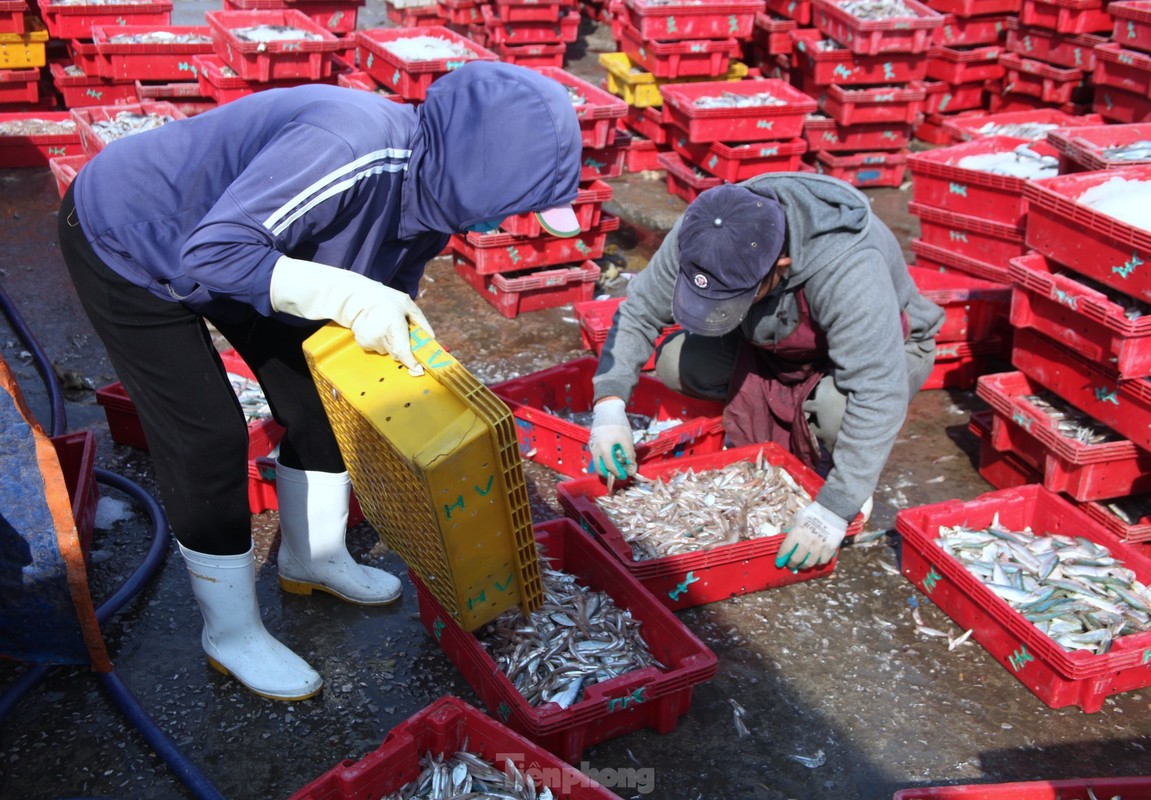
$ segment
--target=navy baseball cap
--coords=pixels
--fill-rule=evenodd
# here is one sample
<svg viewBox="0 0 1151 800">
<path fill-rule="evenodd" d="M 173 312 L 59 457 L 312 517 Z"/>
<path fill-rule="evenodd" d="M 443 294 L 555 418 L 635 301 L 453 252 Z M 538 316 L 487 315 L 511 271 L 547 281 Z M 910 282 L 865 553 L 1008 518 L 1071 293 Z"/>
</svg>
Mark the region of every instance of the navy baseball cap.
<svg viewBox="0 0 1151 800">
<path fill-rule="evenodd" d="M 673 300 L 673 314 L 676 322 L 688 332 L 708 336 L 719 336 L 734 330 L 745 317 L 763 280 L 769 276 L 784 247 L 786 223 L 782 207 L 773 196 L 766 196 L 739 185 L 726 184 L 703 191 L 686 209 L 678 230 L 679 272 Z"/>
</svg>

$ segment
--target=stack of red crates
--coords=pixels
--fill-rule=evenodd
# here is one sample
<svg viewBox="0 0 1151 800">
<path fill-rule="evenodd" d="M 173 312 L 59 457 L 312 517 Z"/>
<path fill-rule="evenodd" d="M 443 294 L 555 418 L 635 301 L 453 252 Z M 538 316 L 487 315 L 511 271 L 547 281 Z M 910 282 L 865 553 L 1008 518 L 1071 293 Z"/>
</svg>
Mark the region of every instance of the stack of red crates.
<svg viewBox="0 0 1151 800">
<path fill-rule="evenodd" d="M 1059 174 L 1109 169 L 1122 169 L 1129 166 L 1151 163 L 1151 153 L 1145 158 L 1134 158 L 1122 157 L 1113 152 L 1113 148 L 1121 148 L 1151 139 L 1151 122 L 1122 123 L 1094 126 L 1082 126 L 1055 130 L 1048 133 L 1047 142 L 1059 152 Z"/>
<path fill-rule="evenodd" d="M 357 27 L 359 8 L 365 4 L 367 0 L 224 0 L 223 5 L 224 10 L 274 10 L 295 9 L 301 11 L 320 27 L 332 33 L 340 39 L 343 46 L 338 51 L 346 61 L 352 61 L 355 55 L 356 41 L 353 34 Z"/>
<path fill-rule="evenodd" d="M 407 102 L 419 103 L 425 99 L 428 87 L 438 78 L 470 61 L 497 61 L 497 55 L 474 41 L 442 25 L 426 25 L 417 27 L 373 28 L 359 30 L 354 34 L 357 46 L 359 68 L 378 84 Z M 420 42 L 441 41 L 444 55 L 424 58 L 405 58 L 402 52 L 404 40 Z"/>
<path fill-rule="evenodd" d="M 1151 117 L 1151 3 L 1144 0 L 1127 0 L 1108 4 L 1106 11 L 1114 21 L 1111 42 L 1095 46 L 1095 72 L 1093 76 L 1095 85 L 1094 110 L 1109 121 L 1123 123 L 1141 122 Z"/>
<path fill-rule="evenodd" d="M 0 111 L 13 111 L 50 110 L 56 107 L 54 94 L 44 86 L 48 33 L 42 21 L 24 0 L 0 0 Z"/>
<path fill-rule="evenodd" d="M 469 26 L 472 37 L 488 46 L 504 61 L 530 67 L 547 66 L 559 68 L 563 67 L 567 46 L 577 40 L 580 20 L 579 4 L 574 0 L 493 0 L 487 2 L 472 0 L 470 14 L 479 11 L 479 20 Z"/>
</svg>

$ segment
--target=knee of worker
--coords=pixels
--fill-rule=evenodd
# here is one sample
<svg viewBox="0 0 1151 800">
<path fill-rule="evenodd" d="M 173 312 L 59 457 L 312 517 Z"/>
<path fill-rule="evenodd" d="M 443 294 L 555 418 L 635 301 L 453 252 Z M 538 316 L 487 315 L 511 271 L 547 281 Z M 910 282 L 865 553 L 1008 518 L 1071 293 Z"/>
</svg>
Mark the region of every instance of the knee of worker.
<svg viewBox="0 0 1151 800">
<path fill-rule="evenodd" d="M 841 427 L 846 407 L 847 396 L 837 388 L 832 375 L 827 375 L 819 381 L 803 405 L 803 409 L 807 417 L 809 427 L 816 438 L 829 452 L 833 452 Z"/>
<path fill-rule="evenodd" d="M 721 401 L 726 399 L 734 362 L 736 347 L 724 337 L 710 337 L 694 336 L 682 330 L 671 334 L 656 348 L 655 367 L 656 376 L 665 386 L 688 396 Z"/>
</svg>

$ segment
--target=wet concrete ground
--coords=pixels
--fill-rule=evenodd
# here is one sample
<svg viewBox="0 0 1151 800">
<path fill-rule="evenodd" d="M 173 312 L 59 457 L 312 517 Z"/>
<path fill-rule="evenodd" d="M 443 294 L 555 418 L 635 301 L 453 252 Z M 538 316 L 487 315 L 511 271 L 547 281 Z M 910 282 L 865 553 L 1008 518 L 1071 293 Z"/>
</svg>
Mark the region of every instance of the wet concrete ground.
<svg viewBox="0 0 1151 800">
<path fill-rule="evenodd" d="M 832 576 L 679 612 L 679 618 L 719 656 L 718 675 L 695 690 L 690 711 L 668 735 L 639 731 L 589 748 L 584 768 L 605 778 L 633 776 L 616 794 L 684 800 L 750 800 L 782 798 L 886 799 L 902 787 L 1151 774 L 1151 689 L 1117 695 L 1096 714 L 1047 707 L 976 643 L 949 650 L 947 640 L 917 633 L 910 611 L 920 605 L 924 624 L 956 636 L 961 630 L 898 572 L 900 544 L 892 529 L 898 509 L 955 498 L 969 499 L 991 488 L 975 470 L 979 443 L 966 427 L 972 409 L 983 407 L 972 391 L 938 390 L 919 394 L 882 479 L 868 542 L 846 547 Z M 358 759 L 377 747 L 391 729 L 441 695 L 452 694 L 480 706 L 480 701 L 419 622 L 415 593 L 406 578 L 402 603 L 377 610 L 348 606 L 326 596 L 302 597 L 280 593 L 275 577 L 276 513 L 266 512 L 252 518 L 259 562 L 258 594 L 268 628 L 324 674 L 326 689 L 314 700 L 285 705 L 258 698 L 209 668 L 199 647 L 200 620 L 175 543 L 156 578 L 103 629 L 117 674 L 155 721 L 224 796 L 235 800 L 283 798 L 345 759 Z M 22 700 L 0 729 L 0 797 L 38 799 L 81 795 L 126 798 L 186 798 L 192 796 L 116 709 L 87 669 L 59 667 Z M 116 379 L 70 288 L 54 239 L 57 187 L 46 169 L 0 170 L 0 281 L 67 385 L 67 429 L 96 432 L 99 466 L 154 489 L 148 454 L 112 442 L 92 389 Z M 570 307 L 503 318 L 440 259 L 429 266 L 421 304 L 443 343 L 481 380 L 493 384 L 585 355 Z M 684 203 L 667 194 L 662 181 L 630 176 L 612 181 L 616 196 L 606 209 L 626 222 L 610 242 L 638 269 Z M 97 604 L 139 563 L 150 543 L 150 523 L 137 508 L 131 517 L 95 534 L 90 579 Z M 49 425 L 47 395 L 19 337 L 0 318 L 0 353 L 14 369 L 37 417 Z M 906 244 L 917 231 L 904 190 L 869 190 L 878 211 Z M 536 522 L 559 516 L 554 472 L 530 463 L 525 467 Z M 366 524 L 348 537 L 353 553 L 366 562 L 403 574 L 404 567 Z M 586 70 L 605 37 L 592 29 L 576 72 Z M 0 687 L 8 687 L 24 670 L 23 665 L 1 662 Z M 738 735 L 731 701 L 746 709 L 747 735 Z M 116 491 L 101 486 L 102 495 L 124 500 Z"/>
</svg>

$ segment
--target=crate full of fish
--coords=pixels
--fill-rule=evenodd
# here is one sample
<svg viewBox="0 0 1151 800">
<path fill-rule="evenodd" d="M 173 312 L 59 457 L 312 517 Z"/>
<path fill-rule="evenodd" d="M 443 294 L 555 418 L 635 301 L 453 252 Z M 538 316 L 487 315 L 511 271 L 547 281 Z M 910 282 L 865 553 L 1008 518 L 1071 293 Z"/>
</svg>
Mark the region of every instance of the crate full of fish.
<svg viewBox="0 0 1151 800">
<path fill-rule="evenodd" d="M 613 198 L 613 187 L 601 180 L 594 180 L 580 185 L 572 206 L 582 231 L 594 229 L 601 222 L 603 204 Z M 530 237 L 539 237 L 545 234 L 535 213 L 526 213 L 505 218 L 500 225 L 501 230 L 515 236 Z"/>
<path fill-rule="evenodd" d="M 663 735 L 672 731 L 682 716 L 689 713 L 694 687 L 715 676 L 717 657 L 679 619 L 570 519 L 562 518 L 535 525 L 544 591 L 543 604 L 527 615 L 514 607 L 473 633 L 465 632 L 447 615 L 419 577 L 413 574 L 421 621 L 494 717 L 569 763 L 578 763 L 587 747 L 648 727 Z"/>
<path fill-rule="evenodd" d="M 614 316 L 625 298 L 619 297 L 610 297 L 573 304 L 573 313 L 580 327 L 581 344 L 587 349 L 599 355 L 610 331 Z M 681 329 L 679 325 L 674 323 L 662 329 L 655 342 L 657 346 L 672 333 Z M 643 371 L 654 369 L 655 361 L 654 351 L 643 367 Z"/>
<path fill-rule="evenodd" d="M 206 26 L 93 26 L 91 36 L 98 54 L 98 76 L 112 80 L 195 80 L 191 55 L 213 53 L 211 30 Z"/>
<path fill-rule="evenodd" d="M 294 8 L 249 11 L 214 10 L 205 12 L 205 17 L 212 31 L 213 49 L 243 79 L 264 83 L 289 79 L 322 80 L 332 75 L 332 55 L 343 48 L 340 38 L 316 23 L 309 16 Z"/>
<path fill-rule="evenodd" d="M 1006 319 L 1010 305 L 1012 292 L 1010 286 L 977 278 L 955 271 L 941 271 L 918 265 L 909 267 L 909 272 L 921 295 L 943 308 L 945 313 L 943 326 L 935 337 L 939 344 L 959 341 L 980 342 L 990 338 Z"/>
<path fill-rule="evenodd" d="M 632 60 L 657 78 L 676 79 L 702 76 L 716 78 L 727 74 L 731 61 L 740 56 L 740 41 L 734 38 L 663 41 L 653 40 L 645 37 L 633 26 L 625 23 L 621 29 L 620 49 Z"/>
<path fill-rule="evenodd" d="M 718 141 L 697 143 L 689 140 L 688 134 L 674 125 L 669 125 L 669 132 L 673 149 L 689 163 L 699 167 L 709 174 L 730 183 L 736 183 L 766 172 L 791 172 L 797 170 L 808 147 L 807 142 L 802 136 L 789 140 L 772 140 L 760 142 L 745 142 L 728 144 Z"/>
<path fill-rule="evenodd" d="M 668 194 L 680 198 L 686 203 L 690 203 L 704 191 L 723 184 L 724 179 L 710 174 L 698 166 L 688 162 L 676 152 L 659 152 L 657 156 L 657 163 L 665 172 L 665 184 Z"/>
<path fill-rule="evenodd" d="M 1151 309 L 1148 305 L 1088 279 L 1067 274 L 1036 252 L 1012 260 L 1009 266 L 1009 276 L 1015 287 L 1011 310 L 1011 322 L 1015 327 L 1033 329 L 1057 341 L 1091 361 L 1115 370 L 1121 380 L 1151 377 Z"/>
<path fill-rule="evenodd" d="M 520 455 L 569 477 L 585 476 L 589 458 L 587 451 L 594 403 L 592 379 L 598 364 L 597 357 L 581 357 L 550 368 L 493 385 L 490 390 L 509 407 L 515 419 Z M 674 391 L 652 376 L 641 374 L 627 406 L 639 464 L 675 460 L 692 454 L 717 452 L 723 448 L 722 403 L 692 398 Z"/>
<path fill-rule="evenodd" d="M 1113 20 L 1102 0 L 1023 0 L 1019 14 L 1019 20 L 1021 24 L 1068 34 L 1097 33 L 1109 33 L 1113 28 Z"/>
<path fill-rule="evenodd" d="M 358 8 L 366 4 L 366 0 L 305 0 L 301 2 L 294 0 L 224 0 L 223 10 L 259 10 L 292 8 L 303 12 L 319 26 L 337 35 L 345 35 L 354 32 L 357 26 Z"/>
<path fill-rule="evenodd" d="M 813 163 L 818 173 L 828 175 L 860 188 L 885 186 L 890 187 L 898 187 L 903 183 L 908 151 L 901 150 L 839 154 L 823 151 L 814 152 Z"/>
<path fill-rule="evenodd" d="M 939 148 L 913 153 L 908 158 L 908 167 L 912 176 L 912 197 L 914 202 L 995 222 L 1017 226 L 1023 223 L 1027 211 L 1022 189 L 1027 180 L 1057 176 L 1059 161 L 1057 151 L 1045 142 L 1006 136 L 988 136 Z"/>
<path fill-rule="evenodd" d="M 46 166 L 52 158 L 81 154 L 80 136 L 74 119 L 69 111 L 39 111 L 35 112 L 0 112 L 0 167 L 5 168 L 37 166 Z"/>
<path fill-rule="evenodd" d="M 507 273 L 481 274 L 473 263 L 457 254 L 453 259 L 453 267 L 458 274 L 504 317 L 513 318 L 521 313 L 565 306 L 592 299 L 601 273 L 600 268 L 592 259 L 576 263 L 555 265 L 534 270 Z"/>
<path fill-rule="evenodd" d="M 1144 450 L 1151 450 L 1151 378 L 1120 380 L 1115 370 L 1085 357 L 1063 346 L 1056 341 L 1031 329 L 1014 329 L 1011 362 L 1017 369 L 1098 422 L 1109 427 Z"/>
<path fill-rule="evenodd" d="M 1123 47 L 1151 53 L 1151 4 L 1144 0 L 1119 0 L 1121 1 L 1108 3 L 1107 10 L 1113 19 L 1113 26 L 1111 40 Z"/>
<path fill-rule="evenodd" d="M 624 9 L 627 23 L 637 30 L 643 39 L 661 42 L 673 41 L 734 38 L 738 40 L 751 39 L 756 14 L 764 10 L 764 0 L 724 0 L 702 3 L 691 0 L 625 0 Z"/>
<path fill-rule="evenodd" d="M 636 64 L 623 52 L 600 53 L 598 60 L 606 72 L 606 87 L 609 92 L 624 99 L 629 106 L 635 108 L 661 107 L 664 102 L 659 88 L 665 84 L 678 83 L 710 82 L 717 79 L 702 77 L 695 77 L 683 79 L 660 79 Z M 734 82 L 742 81 L 749 73 L 748 65 L 734 60 L 730 65 L 727 73 L 723 80 Z"/>
<path fill-rule="evenodd" d="M 855 52 L 813 28 L 796 29 L 789 34 L 793 43 L 792 62 L 814 86 L 897 84 L 923 79 L 926 75 L 928 61 L 919 53 L 886 53 L 871 55 Z"/>
<path fill-rule="evenodd" d="M 557 497 L 566 514 L 597 539 L 627 571 L 668 608 L 678 610 L 723 600 L 732 597 L 826 576 L 835 569 L 836 559 L 820 567 L 795 571 L 774 564 L 792 516 L 817 494 L 823 479 L 773 442 L 690 456 L 640 467 L 640 478 L 610 487 L 598 476 L 586 476 L 557 484 Z M 862 518 L 857 518 L 847 532 L 852 536 L 862 529 Z"/>
<path fill-rule="evenodd" d="M 1043 702 L 1053 708 L 1075 705 L 1090 713 L 1100 710 L 1107 696 L 1151 685 L 1145 654 L 1151 646 L 1151 560 L 1134 546 L 1120 542 L 1068 500 L 1036 484 L 987 493 L 967 502 L 951 501 L 902 510 L 896 515 L 896 528 L 903 541 L 902 573 L 958 624 Z"/>
<path fill-rule="evenodd" d="M 1029 207 L 1026 231 L 1026 245 L 1061 265 L 1143 302 L 1151 302 L 1151 270 L 1146 262 L 1151 256 L 1151 226 L 1146 213 L 1151 206 L 1151 165 L 1135 165 L 1122 170 L 1104 170 L 1071 174 L 1027 184 L 1024 191 Z"/>
<path fill-rule="evenodd" d="M 920 220 L 920 241 L 950 249 L 961 255 L 1005 269 L 1010 259 L 1026 254 L 1027 248 L 1024 239 L 1024 226 L 1017 222 L 998 222 L 912 201 L 908 207 L 911 214 Z"/>
<path fill-rule="evenodd" d="M 1035 141 L 1044 140 L 1049 132 L 1058 128 L 1098 125 L 1104 121 L 1098 114 L 1074 115 L 1055 108 L 1039 108 L 1027 110 L 963 115 L 946 121 L 944 127 L 956 141 L 964 141 L 986 136 L 1008 136 Z"/>
<path fill-rule="evenodd" d="M 743 80 L 735 83 L 715 81 L 664 84 L 660 87 L 665 121 L 686 131 L 690 142 L 758 142 L 768 140 L 791 140 L 801 136 L 805 117 L 817 109 L 815 100 L 782 80 L 773 78 Z"/>
<path fill-rule="evenodd" d="M 835 120 L 820 114 L 811 114 L 804 121 L 803 136 L 807 141 L 809 151 L 852 152 L 874 150 L 897 150 L 905 148 L 910 144 L 912 128 L 911 124 L 899 125 L 891 125 L 886 123 L 842 125 Z"/>
<path fill-rule="evenodd" d="M 497 61 L 498 55 L 444 26 L 422 26 L 417 28 L 370 28 L 357 31 L 355 35 L 360 67 L 383 85 L 408 100 L 422 101 L 426 96 L 427 89 L 435 79 L 472 61 Z"/>
<path fill-rule="evenodd" d="M 466 797 L 498 797 L 507 800 L 618 800 L 618 796 L 558 757 L 456 697 L 443 696 L 390 730 L 380 746 L 356 761 L 345 760 L 296 791 L 288 800 L 332 800 L 336 798 L 370 798 L 374 800 L 414 800 Z"/>
<path fill-rule="evenodd" d="M 1151 800 L 1151 777 L 1101 777 L 988 784 L 972 784 L 903 789 L 895 792 L 893 800 L 1083 800 L 1120 798 L 1124 800 Z"/>
<path fill-rule="evenodd" d="M 943 25 L 944 15 L 915 0 L 812 0 L 814 26 L 830 38 L 845 45 L 849 50 L 867 55 L 886 53 L 925 53 L 930 47 L 933 30 Z"/>
<path fill-rule="evenodd" d="M 1114 124 L 1055 130 L 1048 134 L 1047 142 L 1059 152 L 1060 164 L 1060 174 L 1111 169 L 1121 169 L 1129 166 L 1151 163 L 1151 123 L 1140 123 Z"/>
<path fill-rule="evenodd" d="M 890 85 L 867 87 L 845 87 L 832 84 L 820 99 L 819 111 L 846 126 L 857 124 L 882 123 L 893 125 L 914 123 L 919 119 L 924 107 L 925 93 L 923 89 L 914 85 L 900 86 Z"/>
<path fill-rule="evenodd" d="M 75 108 L 70 112 L 75 122 L 83 152 L 91 158 L 112 141 L 158 128 L 168 123 L 187 118 L 182 112 L 169 102 L 141 101 L 143 102 Z"/>
<path fill-rule="evenodd" d="M 542 231 L 537 237 L 518 236 L 501 231 L 487 233 L 471 232 L 452 235 L 449 246 L 453 254 L 468 262 L 478 275 L 519 272 L 527 270 L 598 259 L 603 256 L 608 233 L 617 230 L 621 224 L 619 216 L 601 213 L 598 224 L 572 237 L 557 237 Z"/>
<path fill-rule="evenodd" d="M 602 149 L 613 143 L 618 121 L 627 115 L 628 107 L 625 102 L 604 90 L 560 68 L 550 67 L 538 67 L 536 71 L 560 83 L 568 93 L 580 125 L 583 148 Z"/>
<path fill-rule="evenodd" d="M 998 450 L 1015 452 L 1042 476 L 1044 487 L 1082 502 L 1115 498 L 1151 490 L 1151 453 L 1138 447 L 1112 430 L 1088 416 L 1018 370 L 980 377 L 976 394 L 989 403 L 996 412 L 991 435 L 993 444 Z"/>
<path fill-rule="evenodd" d="M 55 3 L 50 0 L 37 0 L 40 14 L 51 37 L 61 39 L 91 39 L 93 25 L 155 25 L 162 26 L 170 24 L 173 7 L 173 0 L 113 0 L 109 2 L 98 2 L 86 3 L 82 1 L 64 0 Z"/>
<path fill-rule="evenodd" d="M 1125 497 L 1102 501 L 1093 501 L 1080 504 L 1080 508 L 1089 516 L 1105 528 L 1120 541 L 1144 544 L 1151 542 L 1151 493 L 1143 493 Z M 1151 552 L 1146 546 L 1141 552 Z"/>
</svg>

